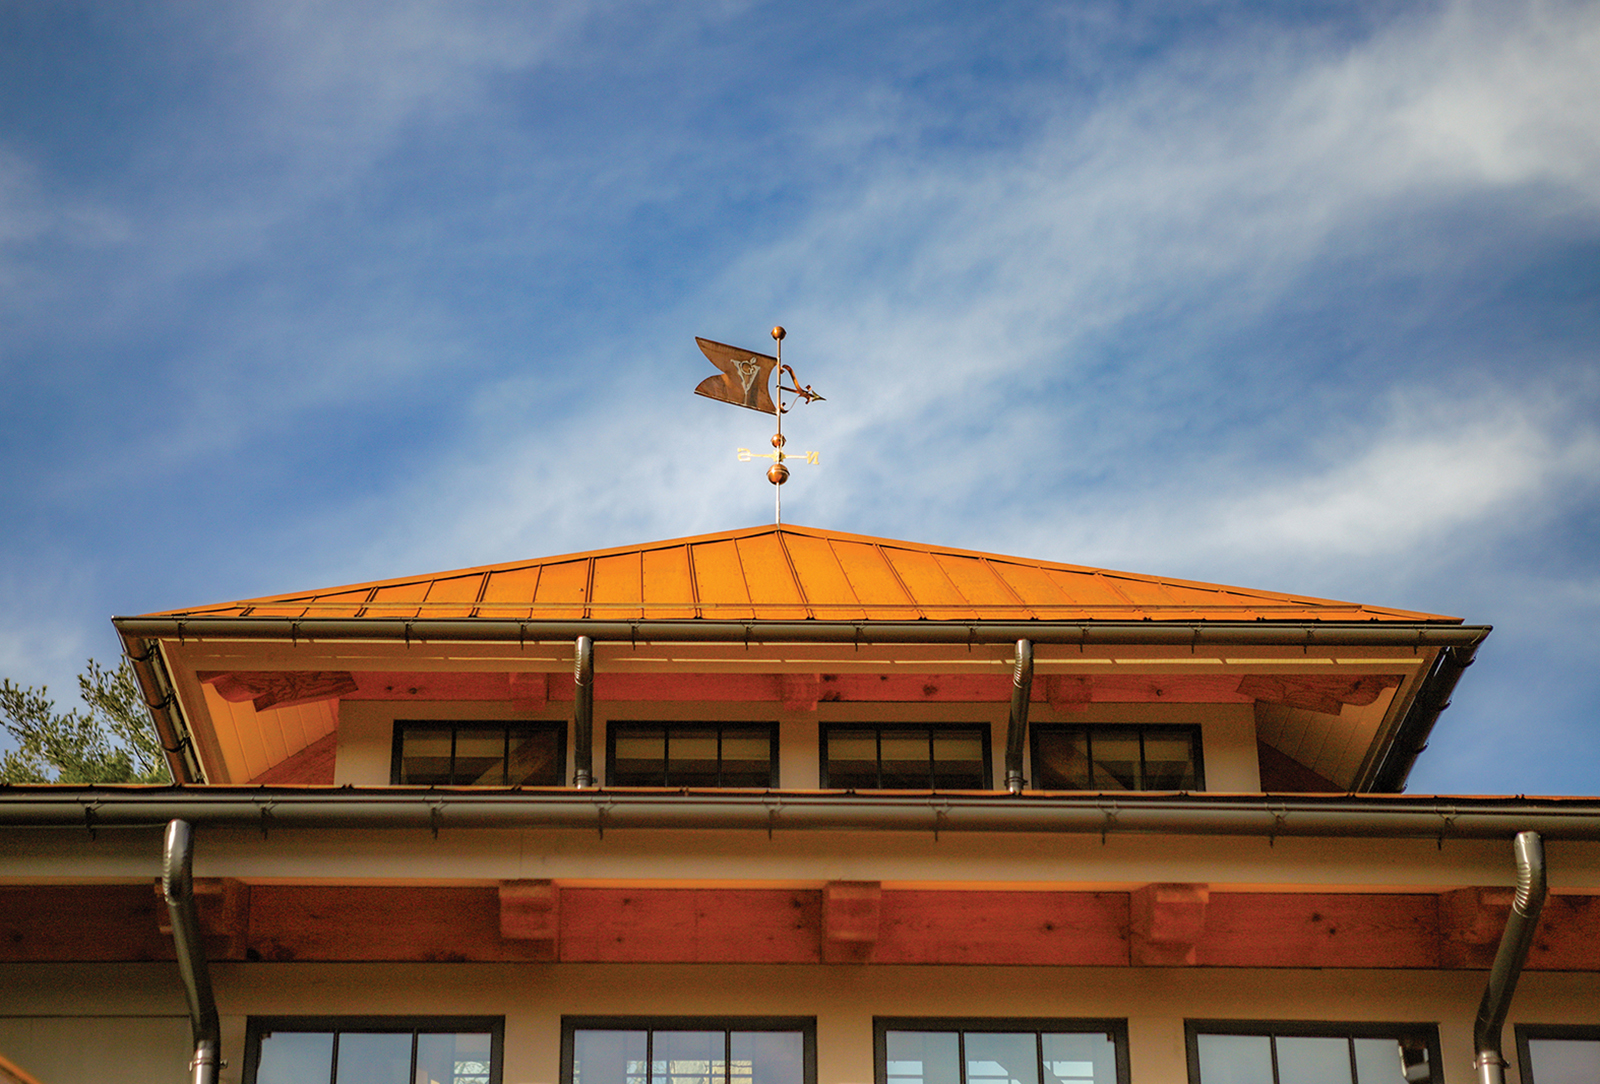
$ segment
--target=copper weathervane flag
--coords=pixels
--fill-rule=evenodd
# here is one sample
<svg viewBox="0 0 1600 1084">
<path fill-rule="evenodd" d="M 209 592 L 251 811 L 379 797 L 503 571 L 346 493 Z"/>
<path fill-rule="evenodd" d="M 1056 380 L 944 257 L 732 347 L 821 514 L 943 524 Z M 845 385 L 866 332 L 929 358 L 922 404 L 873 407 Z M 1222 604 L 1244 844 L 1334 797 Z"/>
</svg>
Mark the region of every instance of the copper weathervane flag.
<svg viewBox="0 0 1600 1084">
<path fill-rule="evenodd" d="M 768 389 L 769 381 L 778 362 L 776 358 L 697 337 L 696 341 L 704 354 L 720 371 L 717 375 L 706 378 L 695 389 L 696 394 L 775 415 L 779 413 Z"/>
</svg>

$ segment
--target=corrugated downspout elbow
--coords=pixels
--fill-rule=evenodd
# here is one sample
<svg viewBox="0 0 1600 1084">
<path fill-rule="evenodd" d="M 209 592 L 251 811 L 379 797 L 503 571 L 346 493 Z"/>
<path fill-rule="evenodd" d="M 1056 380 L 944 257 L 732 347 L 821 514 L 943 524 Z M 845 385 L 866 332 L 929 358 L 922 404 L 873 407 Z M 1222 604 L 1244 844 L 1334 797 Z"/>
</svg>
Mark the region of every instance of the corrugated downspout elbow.
<svg viewBox="0 0 1600 1084">
<path fill-rule="evenodd" d="M 162 883 L 164 896 L 169 909 L 179 971 L 189 1005 L 194 1041 L 194 1052 L 190 1067 L 192 1084 L 216 1084 L 220 1065 L 220 1023 L 208 969 L 193 890 L 192 866 L 193 836 L 191 825 L 186 820 L 174 819 L 167 824 L 164 842 Z"/>
<path fill-rule="evenodd" d="M 1545 866 L 1541 836 L 1536 832 L 1522 831 L 1514 839 L 1514 851 L 1517 873 L 1517 886 L 1511 909 L 1480 1005 L 1475 1024 L 1476 1067 L 1482 1084 L 1503 1084 L 1505 1063 L 1502 1053 L 1502 1031 L 1515 988 L 1528 954 L 1547 893 Z"/>
<path fill-rule="evenodd" d="M 1023 752 L 1026 735 L 1034 669 L 1033 643 L 1027 639 L 1019 639 L 1016 644 L 1017 656 L 1013 679 L 1005 758 L 1005 786 L 1011 794 L 1021 794 L 1024 785 L 1023 770 Z"/>
<path fill-rule="evenodd" d="M 594 687 L 593 640 L 587 634 L 576 638 L 574 671 L 575 681 L 575 766 L 574 785 L 581 790 L 595 787 L 593 771 L 593 699 Z"/>
</svg>

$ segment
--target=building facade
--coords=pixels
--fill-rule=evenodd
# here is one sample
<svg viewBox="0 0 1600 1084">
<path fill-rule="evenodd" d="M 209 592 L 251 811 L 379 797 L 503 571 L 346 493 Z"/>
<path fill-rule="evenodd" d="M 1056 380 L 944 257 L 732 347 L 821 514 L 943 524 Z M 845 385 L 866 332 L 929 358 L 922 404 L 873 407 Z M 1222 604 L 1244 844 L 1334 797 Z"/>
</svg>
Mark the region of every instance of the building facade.
<svg viewBox="0 0 1600 1084">
<path fill-rule="evenodd" d="M 0 1051 L 19 1076 L 47 1083 L 178 1080 L 214 1015 L 223 1081 L 563 1084 L 1269 1084 L 1479 1080 L 1487 1030 L 1506 1057 L 1505 1078 L 1548 1084 L 1600 1079 L 1600 801 L 1403 795 L 1406 774 L 1488 629 L 1459 619 L 782 526 L 117 619 L 180 783 L 172 787 L 0 787 Z M 1495 963 L 1522 920 L 1527 937 L 1508 974 Z M 1506 1027 L 1478 1022 L 1492 978 Z M 196 952 L 185 952 L 185 907 L 193 909 Z M 193 843 L 175 858 L 173 821 Z"/>
</svg>

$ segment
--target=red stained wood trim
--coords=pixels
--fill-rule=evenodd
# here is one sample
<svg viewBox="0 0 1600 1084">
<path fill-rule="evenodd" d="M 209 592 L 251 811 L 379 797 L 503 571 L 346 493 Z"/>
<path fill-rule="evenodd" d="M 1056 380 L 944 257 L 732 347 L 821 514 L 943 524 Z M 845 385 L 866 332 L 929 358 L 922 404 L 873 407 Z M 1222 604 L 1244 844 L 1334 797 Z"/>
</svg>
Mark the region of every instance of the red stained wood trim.
<svg viewBox="0 0 1600 1084">
<path fill-rule="evenodd" d="M 1195 962 L 1201 966 L 1427 968 L 1440 967 L 1438 897 L 1431 894 L 1295 894 L 1213 893 L 1208 904 L 1204 934 L 1196 945 Z"/>
<path fill-rule="evenodd" d="M 907 891 L 883 892 L 880 934 L 873 960 L 878 963 L 920 963 L 1067 965 L 1126 965 L 1129 960 L 1126 933 L 1129 916 L 1128 893 Z"/>
<path fill-rule="evenodd" d="M 250 925 L 250 954 L 262 960 L 419 961 L 432 962 L 538 960 L 541 953 L 537 942 L 502 939 L 500 931 L 500 905 L 496 888 L 454 887 L 283 886 L 257 885 L 252 890 Z"/>
<path fill-rule="evenodd" d="M 253 784 L 315 784 L 330 785 L 334 782 L 337 746 L 337 730 L 323 736 L 293 755 L 249 781 Z"/>
<path fill-rule="evenodd" d="M 1546 899 L 1526 967 L 1539 970 L 1600 971 L 1600 897 L 1553 895 Z"/>
<path fill-rule="evenodd" d="M 563 961 L 624 962 L 816 963 L 820 961 L 821 897 L 820 891 L 741 889 L 574 889 L 564 889 L 560 957 Z"/>
<path fill-rule="evenodd" d="M 1514 891 L 1506 887 L 1470 887 L 1441 894 L 1439 900 L 1441 939 L 1440 949 L 1442 966 L 1456 968 L 1487 968 L 1491 965 L 1510 912 Z"/>
<path fill-rule="evenodd" d="M 59 885 L 16 887 L 0 887 L 0 962 L 135 961 L 173 960 L 172 942 L 159 930 L 159 919 L 165 917 L 165 908 L 145 883 L 118 885 Z"/>
<path fill-rule="evenodd" d="M 192 885 L 207 960 L 242 960 L 246 958 L 248 944 L 249 886 L 239 880 L 228 878 L 194 878 Z M 158 928 L 163 936 L 170 938 L 173 934 L 170 909 L 166 903 L 162 884 L 159 879 L 152 884 L 157 900 Z"/>
</svg>

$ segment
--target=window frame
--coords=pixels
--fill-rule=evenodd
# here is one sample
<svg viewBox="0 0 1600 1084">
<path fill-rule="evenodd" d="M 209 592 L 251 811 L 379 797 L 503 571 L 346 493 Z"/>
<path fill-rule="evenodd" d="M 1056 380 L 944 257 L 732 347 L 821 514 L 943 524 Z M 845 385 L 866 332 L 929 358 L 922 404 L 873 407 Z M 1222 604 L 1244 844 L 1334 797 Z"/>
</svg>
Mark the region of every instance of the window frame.
<svg viewBox="0 0 1600 1084">
<path fill-rule="evenodd" d="M 996 790 L 992 752 L 992 725 L 987 722 L 853 722 L 841 721 L 820 723 L 818 733 L 818 764 L 820 789 L 881 790 L 937 790 L 941 789 L 962 790 L 969 788 L 938 788 L 931 784 L 935 763 L 932 745 L 935 735 L 973 731 L 981 738 L 984 785 L 979 790 Z M 927 787 L 891 788 L 883 786 L 883 734 L 884 730 L 927 730 L 929 743 L 928 763 L 929 780 Z M 876 771 L 878 786 L 846 788 L 830 782 L 828 745 L 831 735 L 850 732 L 873 733 L 877 744 Z"/>
<path fill-rule="evenodd" d="M 1432 1072 L 1432 1084 L 1444 1084 L 1444 1070 L 1437 1023 L 1423 1022 L 1282 1020 L 1186 1019 L 1185 1024 L 1185 1045 L 1189 1084 L 1201 1084 L 1198 1040 L 1200 1035 L 1263 1036 L 1271 1040 L 1273 1079 L 1278 1079 L 1276 1048 L 1276 1038 L 1397 1039 L 1410 1033 L 1425 1040 Z"/>
<path fill-rule="evenodd" d="M 1514 1028 L 1514 1035 L 1522 1081 L 1526 1084 L 1537 1084 L 1537 1078 L 1533 1070 L 1529 1040 L 1548 1039 L 1586 1041 L 1600 1044 L 1600 1024 L 1571 1024 L 1561 1025 L 1517 1024 Z"/>
<path fill-rule="evenodd" d="M 606 721 L 605 776 L 607 787 L 656 787 L 670 789 L 720 789 L 733 786 L 720 783 L 689 785 L 669 782 L 671 735 L 672 729 L 716 729 L 718 745 L 717 768 L 719 781 L 723 772 L 722 747 L 724 731 L 730 729 L 766 730 L 769 744 L 769 781 L 764 787 L 731 789 L 778 789 L 780 785 L 779 744 L 779 724 L 775 721 L 751 720 L 683 720 L 614 719 Z M 616 743 L 618 734 L 631 727 L 664 729 L 668 735 L 663 763 L 663 782 L 656 784 L 622 783 L 616 780 Z"/>
<path fill-rule="evenodd" d="M 503 1084 L 505 1016 L 357 1015 L 250 1015 L 247 1021 L 241 1084 L 255 1084 L 260 1064 L 262 1038 L 271 1032 L 334 1033 L 333 1062 L 329 1072 L 336 1071 L 339 1034 L 412 1034 L 413 1075 L 415 1069 L 416 1037 L 421 1034 L 451 1034 L 489 1032 L 490 1038 L 489 1084 Z"/>
<path fill-rule="evenodd" d="M 1036 1035 L 1051 1034 L 1106 1033 L 1113 1043 L 1117 1080 L 1117 1084 L 1128 1084 L 1131 1080 L 1127 1020 L 1122 1018 L 991 1017 L 873 1017 L 874 1084 L 888 1084 L 887 1034 L 891 1031 L 932 1032 L 956 1032 L 960 1050 L 964 1050 L 964 1035 L 971 1033 L 1008 1033 L 1031 1032 Z M 967 1068 L 963 1057 L 959 1075 L 965 1081 Z M 1044 1081 L 1042 1064 L 1039 1080 Z"/>
<path fill-rule="evenodd" d="M 396 718 L 393 722 L 390 785 L 401 786 L 559 787 L 564 785 L 567 765 L 568 720 L 564 719 L 495 719 L 473 718 L 451 719 L 427 718 Z M 452 735 L 452 775 L 454 771 L 456 741 L 459 730 L 473 728 L 502 728 L 506 734 L 501 763 L 507 765 L 513 736 L 518 733 L 551 733 L 555 735 L 557 772 L 554 783 L 450 784 L 401 783 L 404 737 L 407 730 L 439 729 L 450 728 Z"/>
<path fill-rule="evenodd" d="M 816 1016 L 749 1016 L 727 1015 L 698 1016 L 620 1015 L 562 1015 L 561 1022 L 560 1060 L 557 1084 L 574 1084 L 575 1032 L 582 1030 L 643 1031 L 650 1033 L 658 1031 L 722 1031 L 725 1037 L 733 1032 L 800 1032 L 802 1036 L 802 1084 L 817 1084 Z M 652 1066 L 645 1076 L 652 1083 L 655 1075 Z"/>
<path fill-rule="evenodd" d="M 1089 736 L 1091 753 L 1089 759 L 1091 771 L 1093 767 L 1092 743 L 1095 732 L 1128 731 L 1138 732 L 1140 754 L 1139 768 L 1141 783 L 1145 774 L 1145 740 L 1148 735 L 1189 737 L 1195 780 L 1193 788 L 1180 793 L 1191 793 L 1205 790 L 1203 727 L 1197 723 L 1134 723 L 1109 721 L 1092 723 L 1065 722 L 1039 723 L 1029 725 L 1030 765 L 1034 781 L 1029 789 L 1057 789 L 1040 787 L 1037 782 L 1041 773 L 1039 743 L 1041 734 L 1061 734 L 1084 733 Z M 1087 788 L 1071 788 L 1079 792 L 1093 792 L 1103 789 L 1092 781 Z M 1149 789 L 1142 787 L 1119 793 L 1142 793 Z"/>
</svg>

